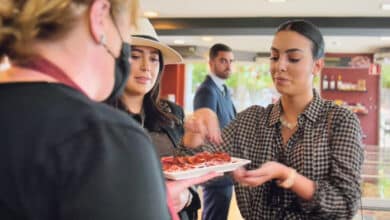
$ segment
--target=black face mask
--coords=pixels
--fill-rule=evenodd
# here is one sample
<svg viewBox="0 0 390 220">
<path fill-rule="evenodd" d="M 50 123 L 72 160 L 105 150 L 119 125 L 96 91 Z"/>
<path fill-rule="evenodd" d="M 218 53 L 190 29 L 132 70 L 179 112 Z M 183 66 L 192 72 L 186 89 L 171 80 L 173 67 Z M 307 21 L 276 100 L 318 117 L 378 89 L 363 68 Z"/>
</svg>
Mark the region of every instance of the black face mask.
<svg viewBox="0 0 390 220">
<path fill-rule="evenodd" d="M 125 42 L 122 42 L 122 46 L 119 57 L 115 58 L 115 78 L 114 87 L 110 95 L 104 102 L 108 103 L 112 103 L 119 99 L 119 98 L 122 94 L 127 82 L 128 76 L 129 78 L 131 68 L 129 60 L 131 51 L 131 45 Z"/>
</svg>

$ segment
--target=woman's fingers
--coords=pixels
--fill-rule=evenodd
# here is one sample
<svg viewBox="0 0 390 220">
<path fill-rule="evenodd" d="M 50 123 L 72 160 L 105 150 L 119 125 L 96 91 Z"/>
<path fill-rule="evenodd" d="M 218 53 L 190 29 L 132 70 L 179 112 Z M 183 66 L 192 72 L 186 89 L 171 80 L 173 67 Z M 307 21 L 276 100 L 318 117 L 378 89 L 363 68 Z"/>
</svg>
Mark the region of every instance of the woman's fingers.
<svg viewBox="0 0 390 220">
<path fill-rule="evenodd" d="M 208 125 L 207 128 L 208 129 L 207 136 L 208 141 L 215 144 L 221 144 L 222 142 L 221 132 L 219 128 L 219 124 L 216 128 L 215 125 Z"/>
<path fill-rule="evenodd" d="M 240 183 L 244 185 L 245 186 L 250 186 L 254 187 L 259 186 L 270 180 L 268 176 L 257 176 L 255 177 L 245 177 L 241 179 Z"/>
<path fill-rule="evenodd" d="M 185 132 L 183 138 L 183 142 L 184 146 L 191 148 L 195 148 L 200 146 L 204 144 L 206 140 L 207 130 L 205 126 L 202 122 L 202 120 L 194 115 L 189 115 L 186 119 L 184 123 Z"/>
<path fill-rule="evenodd" d="M 184 127 L 187 132 L 199 133 L 200 132 L 200 128 L 199 130 L 198 125 L 196 117 L 194 115 L 191 115 L 187 116 L 184 122 Z"/>
<path fill-rule="evenodd" d="M 205 111 L 207 115 L 205 118 L 206 118 L 207 128 L 211 131 L 216 134 L 219 134 L 220 132 L 219 121 L 217 116 L 214 112 L 210 110 L 211 111 Z"/>
<path fill-rule="evenodd" d="M 246 172 L 246 176 L 251 177 L 256 177 L 270 175 L 267 173 L 269 173 L 267 169 L 261 168 L 257 168 L 259 169 L 251 170 L 250 170 Z"/>
<path fill-rule="evenodd" d="M 221 132 L 217 115 L 210 109 L 206 108 L 202 108 L 195 111 L 192 115 L 188 116 L 186 120 L 184 125 L 187 137 L 191 145 L 195 145 L 191 143 L 197 143 L 201 142 L 197 140 L 190 140 L 195 138 L 197 139 L 201 138 L 203 142 L 208 141 L 215 144 L 221 144 L 222 142 Z"/>
<path fill-rule="evenodd" d="M 186 203 L 185 200 L 188 196 L 185 195 L 189 195 L 186 193 L 190 193 L 189 190 L 185 190 L 179 193 L 177 197 L 173 198 L 171 198 L 174 210 L 177 212 L 178 212 L 183 209 Z"/>
<path fill-rule="evenodd" d="M 251 186 L 253 187 L 261 185 L 271 179 L 271 176 L 267 174 L 267 173 L 264 169 L 260 168 L 259 168 L 255 170 L 250 170 L 248 171 L 243 168 L 239 168 L 233 172 L 233 176 L 237 182 L 238 181 L 241 185 L 247 186 Z"/>
<path fill-rule="evenodd" d="M 237 181 L 238 181 L 244 177 L 245 177 L 245 175 L 247 171 L 244 169 L 246 168 L 240 167 L 234 171 L 233 172 L 233 178 Z"/>
<path fill-rule="evenodd" d="M 221 144 L 222 140 L 221 135 L 221 130 L 219 126 L 219 121 L 217 116 L 212 110 L 208 109 L 201 109 L 198 114 L 199 114 L 202 119 L 202 123 L 203 123 L 206 129 L 206 136 L 209 142 L 216 144 Z"/>
<path fill-rule="evenodd" d="M 186 132 L 197 133 L 195 134 L 200 134 L 204 137 L 207 135 L 208 131 L 207 126 L 202 117 L 200 117 L 193 115 L 191 115 L 187 117 L 184 123 L 184 127 Z"/>
</svg>

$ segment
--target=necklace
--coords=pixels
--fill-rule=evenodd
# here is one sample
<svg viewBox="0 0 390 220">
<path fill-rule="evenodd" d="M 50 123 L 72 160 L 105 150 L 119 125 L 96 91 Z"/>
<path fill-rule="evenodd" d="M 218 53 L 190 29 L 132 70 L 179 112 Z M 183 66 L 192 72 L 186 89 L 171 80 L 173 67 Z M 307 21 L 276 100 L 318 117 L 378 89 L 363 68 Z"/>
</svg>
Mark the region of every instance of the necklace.
<svg viewBox="0 0 390 220">
<path fill-rule="evenodd" d="M 281 121 L 282 126 L 288 128 L 289 130 L 293 130 L 297 125 L 297 123 L 291 123 L 287 122 L 281 115 L 280 119 L 280 123 Z"/>
</svg>

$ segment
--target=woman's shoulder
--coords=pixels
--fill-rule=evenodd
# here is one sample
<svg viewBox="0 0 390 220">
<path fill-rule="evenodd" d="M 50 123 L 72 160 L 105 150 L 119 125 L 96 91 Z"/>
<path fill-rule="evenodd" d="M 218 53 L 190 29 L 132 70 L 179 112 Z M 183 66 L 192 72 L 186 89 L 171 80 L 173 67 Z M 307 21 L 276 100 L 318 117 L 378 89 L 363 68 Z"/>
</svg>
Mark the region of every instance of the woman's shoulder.
<svg viewBox="0 0 390 220">
<path fill-rule="evenodd" d="M 323 113 L 323 117 L 326 117 L 329 124 L 330 123 L 337 124 L 341 123 L 354 124 L 360 124 L 359 120 L 356 114 L 349 109 L 346 108 L 342 106 L 340 106 L 329 100 L 325 100 L 324 102 Z"/>
<path fill-rule="evenodd" d="M 331 114 L 335 117 L 340 118 L 348 117 L 346 118 L 352 117 L 356 117 L 356 114 L 354 113 L 350 110 L 342 106 L 335 104 L 333 101 L 329 100 L 325 100 L 324 102 L 324 106 L 323 110 L 327 115 Z"/>
<path fill-rule="evenodd" d="M 176 123 L 182 124 L 185 116 L 183 108 L 175 103 L 164 99 L 161 99 L 159 102 L 159 106 L 162 111 L 166 114 L 170 114 L 174 116 L 178 121 Z"/>
<path fill-rule="evenodd" d="M 175 103 L 164 99 L 161 99 L 159 103 L 160 106 L 163 111 L 167 113 L 170 113 L 183 112 L 183 108 Z"/>
</svg>

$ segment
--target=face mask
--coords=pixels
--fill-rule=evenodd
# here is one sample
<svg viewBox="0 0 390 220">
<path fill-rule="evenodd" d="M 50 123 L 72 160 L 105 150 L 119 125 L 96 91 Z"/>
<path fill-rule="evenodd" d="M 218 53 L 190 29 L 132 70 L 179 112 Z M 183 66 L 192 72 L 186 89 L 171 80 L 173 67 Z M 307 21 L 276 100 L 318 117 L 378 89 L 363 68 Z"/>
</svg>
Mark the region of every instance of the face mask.
<svg viewBox="0 0 390 220">
<path fill-rule="evenodd" d="M 130 72 L 130 64 L 129 59 L 131 51 L 131 45 L 125 42 L 122 42 L 122 46 L 119 57 L 115 58 L 115 78 L 114 87 L 110 95 L 110 96 L 104 101 L 108 103 L 112 103 L 119 99 L 126 85 Z"/>
</svg>

